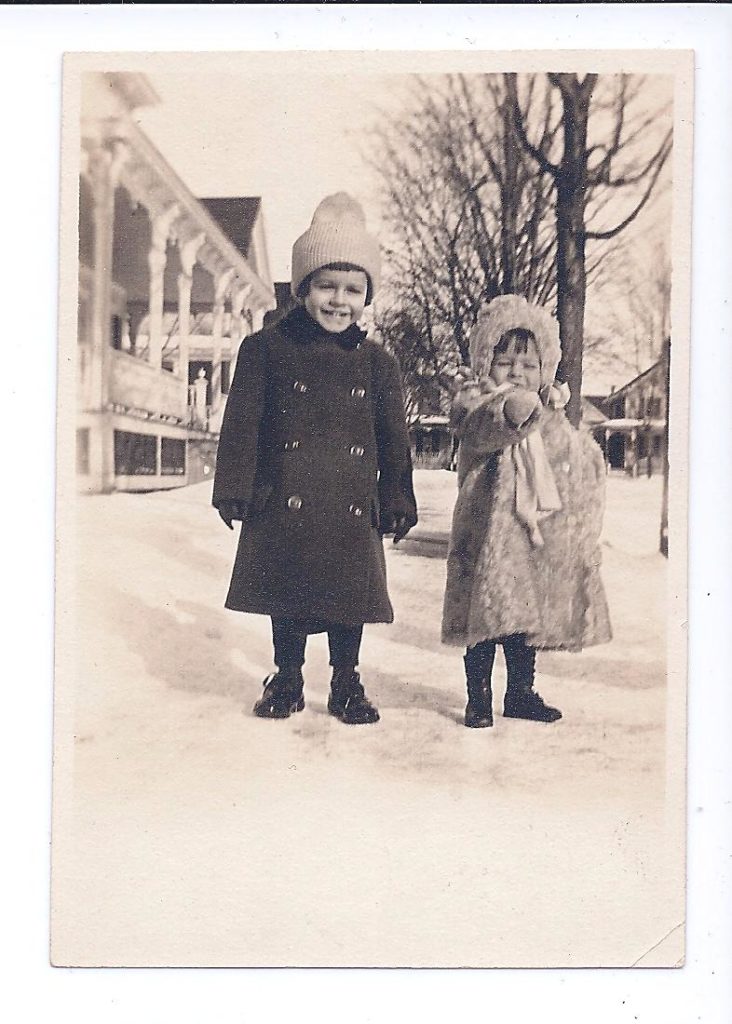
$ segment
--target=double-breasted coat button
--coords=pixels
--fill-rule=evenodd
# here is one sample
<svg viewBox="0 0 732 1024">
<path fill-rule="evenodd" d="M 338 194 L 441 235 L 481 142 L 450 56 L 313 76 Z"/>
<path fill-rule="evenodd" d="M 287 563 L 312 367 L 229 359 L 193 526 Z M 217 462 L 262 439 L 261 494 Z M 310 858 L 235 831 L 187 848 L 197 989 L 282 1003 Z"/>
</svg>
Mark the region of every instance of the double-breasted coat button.
<svg viewBox="0 0 732 1024">
<path fill-rule="evenodd" d="M 363 446 L 359 445 L 352 445 L 349 450 L 351 455 L 355 456 L 360 457 L 364 455 L 364 450 Z"/>
<path fill-rule="evenodd" d="M 349 511 L 356 517 L 361 517 L 363 514 L 363 510 L 358 506 L 354 504 L 349 505 Z"/>
<path fill-rule="evenodd" d="M 350 393 L 353 398 L 361 399 L 365 397 L 365 389 L 362 387 L 353 387 Z"/>
<path fill-rule="evenodd" d="M 293 389 L 298 392 L 303 393 L 307 392 L 308 388 L 307 384 L 298 380 L 293 383 Z"/>
<path fill-rule="evenodd" d="M 294 495 L 289 497 L 287 502 L 288 508 L 294 511 L 299 510 L 302 506 L 302 499 L 299 495 Z"/>
</svg>

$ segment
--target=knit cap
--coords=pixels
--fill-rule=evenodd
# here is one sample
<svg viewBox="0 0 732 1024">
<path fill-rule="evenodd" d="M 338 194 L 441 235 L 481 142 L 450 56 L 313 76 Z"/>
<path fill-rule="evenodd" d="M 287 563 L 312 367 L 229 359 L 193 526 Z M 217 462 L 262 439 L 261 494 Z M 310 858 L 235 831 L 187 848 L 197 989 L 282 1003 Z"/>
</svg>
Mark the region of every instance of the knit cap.
<svg viewBox="0 0 732 1024">
<path fill-rule="evenodd" d="M 380 272 L 380 258 L 378 242 L 373 236 L 367 233 L 364 213 L 360 204 L 345 192 L 339 192 L 323 199 L 315 210 L 310 228 L 296 240 L 293 247 L 291 289 L 293 296 L 297 297 L 298 289 L 306 277 L 323 267 L 333 263 L 349 263 L 364 269 L 370 281 L 369 301 L 378 287 Z"/>
<path fill-rule="evenodd" d="M 523 328 L 532 332 L 536 339 L 540 361 L 541 377 L 541 387 L 551 385 L 554 381 L 561 354 L 558 322 L 545 307 L 529 303 L 523 296 L 510 294 L 497 297 L 481 309 L 470 339 L 471 368 L 478 377 L 488 376 L 493 358 L 493 352 L 503 334 L 515 328 Z"/>
</svg>

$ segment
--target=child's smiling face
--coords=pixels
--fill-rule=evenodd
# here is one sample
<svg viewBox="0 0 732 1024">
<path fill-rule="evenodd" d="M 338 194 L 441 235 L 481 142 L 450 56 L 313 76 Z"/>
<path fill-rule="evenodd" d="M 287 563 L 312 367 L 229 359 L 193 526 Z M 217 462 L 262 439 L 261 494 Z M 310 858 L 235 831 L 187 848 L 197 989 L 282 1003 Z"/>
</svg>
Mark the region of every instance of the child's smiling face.
<svg viewBox="0 0 732 1024">
<path fill-rule="evenodd" d="M 307 294 L 304 298 L 304 306 L 311 317 L 322 327 L 329 332 L 340 333 L 358 321 L 362 315 L 365 307 L 368 287 L 368 279 L 366 273 L 360 270 L 344 270 L 322 269 L 312 275 Z"/>
<path fill-rule="evenodd" d="M 495 352 L 488 376 L 497 384 L 508 383 L 531 391 L 538 392 L 541 386 L 541 369 L 538 350 L 535 342 L 529 339 L 524 342 L 514 338 L 509 343 L 503 352 Z"/>
</svg>

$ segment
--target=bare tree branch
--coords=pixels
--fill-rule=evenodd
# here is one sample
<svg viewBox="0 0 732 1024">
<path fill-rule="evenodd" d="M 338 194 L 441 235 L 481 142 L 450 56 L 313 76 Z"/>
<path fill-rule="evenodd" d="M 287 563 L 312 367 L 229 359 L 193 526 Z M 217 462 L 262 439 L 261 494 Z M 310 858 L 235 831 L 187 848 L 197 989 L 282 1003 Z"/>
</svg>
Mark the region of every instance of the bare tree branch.
<svg viewBox="0 0 732 1024">
<path fill-rule="evenodd" d="M 669 134 L 666 139 L 662 148 L 657 155 L 656 164 L 647 186 L 640 200 L 629 214 L 618 224 L 613 228 L 602 231 L 585 231 L 585 239 L 609 240 L 621 233 L 638 215 L 646 205 L 651 196 L 661 171 L 671 151 L 671 139 Z"/>
<path fill-rule="evenodd" d="M 523 147 L 535 160 L 543 172 L 551 174 L 556 178 L 559 173 L 559 167 L 551 162 L 546 156 L 542 150 L 531 143 L 526 132 L 523 119 L 521 115 L 516 86 L 516 73 L 506 73 L 504 77 L 513 119 L 513 126 Z"/>
</svg>

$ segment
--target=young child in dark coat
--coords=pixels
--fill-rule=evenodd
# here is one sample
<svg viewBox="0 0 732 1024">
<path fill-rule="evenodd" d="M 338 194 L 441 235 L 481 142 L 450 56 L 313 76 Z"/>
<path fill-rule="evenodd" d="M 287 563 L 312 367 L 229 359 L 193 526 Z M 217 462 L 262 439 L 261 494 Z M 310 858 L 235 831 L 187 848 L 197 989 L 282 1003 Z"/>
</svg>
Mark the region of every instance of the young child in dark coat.
<svg viewBox="0 0 732 1024">
<path fill-rule="evenodd" d="M 373 724 L 380 716 L 366 696 L 357 669 L 364 623 L 394 620 L 387 588 L 382 536 L 391 534 L 397 543 L 417 522 L 409 444 L 398 368 L 395 360 L 356 325 L 378 286 L 380 262 L 377 240 L 367 233 L 362 208 L 344 192 L 323 199 L 315 212 L 311 226 L 293 245 L 291 289 L 299 305 L 278 322 L 242 342 L 222 424 L 212 501 L 227 526 L 241 519 L 242 525 L 226 608 L 271 616 L 276 672 L 267 677 L 253 713 L 262 718 L 285 718 L 304 707 L 302 670 L 308 634 L 327 632 L 333 672 L 327 711 L 346 724 Z"/>
</svg>

